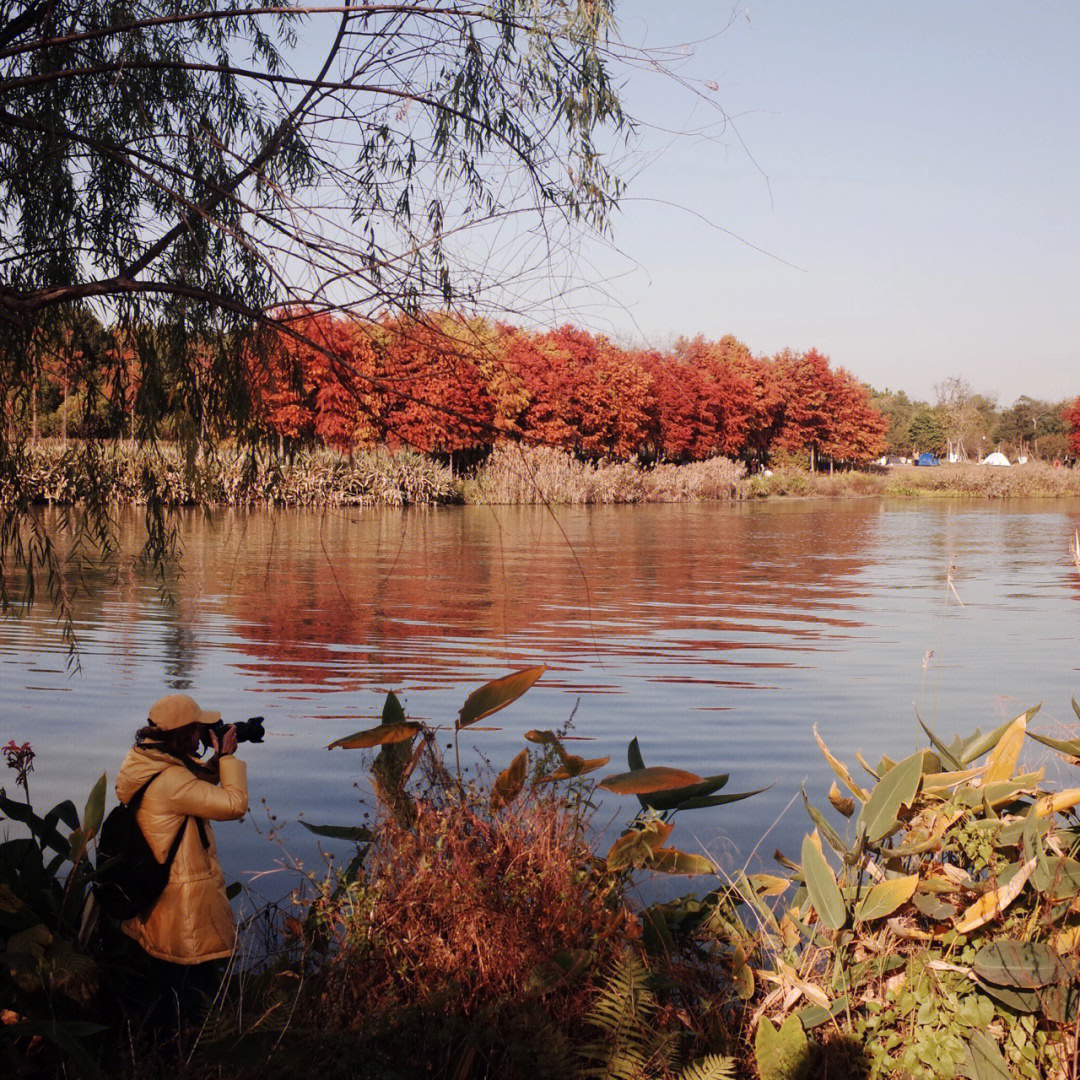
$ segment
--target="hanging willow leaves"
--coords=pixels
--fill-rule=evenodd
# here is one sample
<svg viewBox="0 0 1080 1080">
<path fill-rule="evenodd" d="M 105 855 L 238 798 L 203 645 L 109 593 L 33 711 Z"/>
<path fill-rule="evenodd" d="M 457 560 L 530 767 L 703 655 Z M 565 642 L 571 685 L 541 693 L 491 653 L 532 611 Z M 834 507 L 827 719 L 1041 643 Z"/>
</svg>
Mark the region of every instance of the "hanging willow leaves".
<svg viewBox="0 0 1080 1080">
<path fill-rule="evenodd" d="M 509 674 L 485 684 L 470 694 L 461 709 L 456 724 L 457 729 L 464 728 L 510 705 L 526 692 L 545 673 L 546 667 L 538 666 Z"/>
<path fill-rule="evenodd" d="M 54 597 L 67 606 L 78 575 L 63 574 L 68 540 L 99 555 L 115 550 L 117 516 L 87 484 L 87 525 L 59 522 L 60 543 L 30 547 L 23 542 L 37 494 L 21 467 L 44 363 L 60 368 L 72 401 L 95 405 L 121 433 L 154 448 L 175 435 L 183 463 L 231 441 L 253 460 L 264 429 L 255 377 L 263 377 L 276 340 L 298 334 L 294 310 L 421 313 L 490 295 L 540 268 L 522 248 L 506 260 L 473 260 L 467 244 L 443 242 L 498 221 L 530 221 L 552 244 L 572 246 L 580 226 L 604 228 L 622 188 L 608 161 L 626 121 L 611 68 L 635 51 L 614 47 L 611 0 L 368 5 L 239 5 L 192 0 L 89 3 L 76 0 L 7 3 L 0 21 L 0 191 L 6 222 L 0 233 L 0 401 L 6 422 L 0 434 L 0 471 L 8 482 L 0 508 L 0 609 L 10 607 L 12 571 L 54 579 Z M 179 558 L 155 463 L 147 468 L 146 556 L 156 569 Z M 338 354 L 315 332 L 302 341 L 329 363 L 344 367 Z M 104 435 L 72 452 L 90 464 Z M 356 370 L 358 402 L 376 380 Z M 286 388 L 301 400 L 305 388 L 299 375 Z M 446 405 L 432 394 L 424 406 L 440 413 Z M 396 397 L 416 392 L 413 380 Z"/>
</svg>

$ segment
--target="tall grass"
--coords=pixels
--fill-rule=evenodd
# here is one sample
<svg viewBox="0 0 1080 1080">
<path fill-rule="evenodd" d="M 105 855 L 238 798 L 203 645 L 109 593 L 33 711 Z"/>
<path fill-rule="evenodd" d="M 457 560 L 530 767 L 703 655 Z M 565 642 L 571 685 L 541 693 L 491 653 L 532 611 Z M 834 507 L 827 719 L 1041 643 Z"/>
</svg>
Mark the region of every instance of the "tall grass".
<svg viewBox="0 0 1080 1080">
<path fill-rule="evenodd" d="M 440 461 L 409 450 L 366 449 L 347 456 L 326 449 L 303 451 L 287 459 L 268 451 L 252 453 L 227 445 L 189 460 L 169 444 L 150 449 L 123 442 L 104 444 L 92 456 L 81 443 L 45 440 L 26 446 L 18 479 L 38 503 L 74 505 L 94 497 L 138 505 L 154 500 L 168 506 L 200 505 L 341 506 L 397 506 L 446 503 L 587 505 L 758 499 L 778 497 L 850 498 L 864 496 L 1006 498 L 1037 497 L 1080 497 L 1080 469 L 1060 469 L 1036 462 L 1007 469 L 968 465 L 812 474 L 796 467 L 781 468 L 772 473 L 747 476 L 743 464 L 722 457 L 681 465 L 663 463 L 647 468 L 628 462 L 586 462 L 563 450 L 547 447 L 500 446 L 470 475 L 458 478 Z M 0 500 L 8 495 L 0 478 Z"/>
<path fill-rule="evenodd" d="M 325 450 L 302 452 L 287 460 L 270 454 L 252 454 L 227 447 L 187 460 L 175 447 L 161 446 L 151 450 L 124 443 L 106 444 L 90 469 L 78 443 L 42 442 L 27 446 L 18 480 L 38 503 L 73 505 L 94 495 L 123 503 L 143 504 L 153 498 L 167 506 L 202 505 L 357 506 L 429 504 L 458 501 L 458 487 L 448 468 L 414 452 L 363 451 L 348 457 Z"/>
<path fill-rule="evenodd" d="M 552 448 L 504 446 L 496 448 L 475 476 L 465 482 L 463 491 L 466 502 L 482 504 L 516 504 L 549 503 L 571 505 L 690 501 L 734 498 L 745 471 L 741 464 L 722 457 L 680 466 L 661 464 L 647 470 L 627 462 L 583 462 L 565 451 Z"/>
<path fill-rule="evenodd" d="M 966 464 L 926 467 L 909 466 L 871 471 L 849 471 L 811 474 L 798 468 L 779 469 L 769 475 L 759 474 L 744 479 L 738 486 L 737 498 L 748 500 L 785 496 L 824 498 L 876 496 L 939 498 L 1047 498 L 1080 497 L 1080 469 L 1055 468 L 1044 463 L 1034 462 L 1026 465 L 1003 468 Z"/>
</svg>

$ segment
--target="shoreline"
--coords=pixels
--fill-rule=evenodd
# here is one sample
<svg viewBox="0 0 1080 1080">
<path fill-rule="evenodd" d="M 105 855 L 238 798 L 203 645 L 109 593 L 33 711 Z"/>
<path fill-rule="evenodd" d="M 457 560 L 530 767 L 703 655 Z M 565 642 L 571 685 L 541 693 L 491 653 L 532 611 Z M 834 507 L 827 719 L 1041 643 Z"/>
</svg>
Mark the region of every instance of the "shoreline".
<svg viewBox="0 0 1080 1080">
<path fill-rule="evenodd" d="M 658 463 L 647 467 L 630 462 L 585 462 L 562 450 L 540 447 L 499 446 L 483 463 L 464 473 L 455 473 L 448 464 L 414 451 L 374 449 L 347 456 L 324 450 L 299 452 L 290 459 L 227 448 L 191 461 L 169 446 L 153 452 L 127 444 L 39 443 L 25 447 L 17 484 L 34 505 L 74 506 L 103 501 L 125 506 L 155 502 L 171 507 L 264 506 L 268 508 L 437 506 L 442 505 L 600 505 L 695 502 L 749 502 L 779 499 L 840 499 L 873 497 L 1011 499 L 1080 497 L 1080 469 L 1057 468 L 1039 461 L 1007 468 L 969 464 L 879 467 L 814 474 L 791 466 L 747 477 L 743 464 L 722 457 L 683 464 Z M 0 501 L 13 496 L 12 482 L 0 483 Z"/>
</svg>

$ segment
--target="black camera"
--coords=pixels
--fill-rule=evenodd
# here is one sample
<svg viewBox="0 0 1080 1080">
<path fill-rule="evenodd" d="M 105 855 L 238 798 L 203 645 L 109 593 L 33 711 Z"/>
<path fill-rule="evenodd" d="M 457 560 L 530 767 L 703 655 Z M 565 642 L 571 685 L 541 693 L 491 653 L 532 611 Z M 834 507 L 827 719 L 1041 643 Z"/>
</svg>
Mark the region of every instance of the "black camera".
<svg viewBox="0 0 1080 1080">
<path fill-rule="evenodd" d="M 264 717 L 257 716 L 235 723 L 236 733 L 238 743 L 263 743 L 265 734 Z M 221 719 L 212 725 L 208 725 L 208 729 L 215 734 L 220 743 L 228 729 L 231 725 Z"/>
</svg>

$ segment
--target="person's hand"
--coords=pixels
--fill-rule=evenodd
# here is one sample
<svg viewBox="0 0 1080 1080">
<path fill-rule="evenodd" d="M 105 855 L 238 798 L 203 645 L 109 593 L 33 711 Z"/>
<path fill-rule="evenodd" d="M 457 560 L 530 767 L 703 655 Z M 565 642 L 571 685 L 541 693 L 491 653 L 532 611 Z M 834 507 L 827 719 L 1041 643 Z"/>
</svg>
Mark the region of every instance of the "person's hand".
<svg viewBox="0 0 1080 1080">
<path fill-rule="evenodd" d="M 221 740 L 219 746 L 219 741 L 215 732 L 211 729 L 209 733 L 210 742 L 216 757 L 231 755 L 236 751 L 238 743 L 235 725 L 231 725 L 225 732 Z"/>
</svg>

